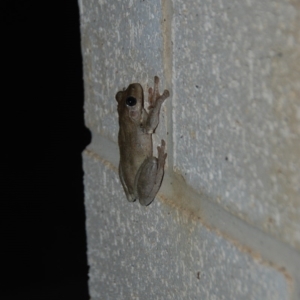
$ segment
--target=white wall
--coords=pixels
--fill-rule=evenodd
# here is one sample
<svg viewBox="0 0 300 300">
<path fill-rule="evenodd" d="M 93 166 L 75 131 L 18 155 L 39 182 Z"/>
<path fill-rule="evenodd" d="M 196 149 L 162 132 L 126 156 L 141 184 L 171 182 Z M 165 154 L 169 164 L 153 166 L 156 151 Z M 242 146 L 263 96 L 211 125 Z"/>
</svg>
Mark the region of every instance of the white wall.
<svg viewBox="0 0 300 300">
<path fill-rule="evenodd" d="M 300 53 L 300 7 L 297 1 L 205 1 L 144 1 L 140 0 L 106 1 L 80 0 L 82 48 L 84 62 L 85 100 L 85 120 L 94 137 L 84 153 L 85 185 L 89 263 L 90 267 L 90 295 L 94 299 L 300 299 Z M 146 88 L 153 85 L 154 74 L 161 78 L 161 90 L 168 87 L 172 96 L 167 99 L 161 112 L 160 122 L 154 138 L 155 146 L 162 138 L 166 140 L 168 156 L 165 178 L 159 194 L 149 208 L 127 202 L 117 174 L 119 154 L 117 144 L 118 122 L 115 93 L 133 82 L 139 82 Z"/>
</svg>

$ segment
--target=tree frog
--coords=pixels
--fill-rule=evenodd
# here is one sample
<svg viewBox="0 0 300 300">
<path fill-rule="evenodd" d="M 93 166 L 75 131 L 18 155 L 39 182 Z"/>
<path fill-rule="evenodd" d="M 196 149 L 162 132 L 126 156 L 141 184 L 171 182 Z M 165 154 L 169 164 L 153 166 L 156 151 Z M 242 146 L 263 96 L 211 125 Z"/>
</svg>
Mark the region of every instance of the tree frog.
<svg viewBox="0 0 300 300">
<path fill-rule="evenodd" d="M 157 147 L 158 153 L 158 158 L 153 156 L 152 141 L 152 136 L 159 122 L 159 115 L 161 106 L 165 99 L 169 97 L 169 91 L 165 90 L 161 96 L 158 89 L 159 79 L 156 75 L 154 78 L 154 88 L 149 88 L 148 93 L 148 101 L 150 105 L 147 112 L 144 108 L 144 95 L 142 86 L 138 83 L 132 83 L 127 88 L 118 92 L 115 96 L 118 103 L 119 127 L 118 141 L 120 154 L 119 173 L 120 179 L 128 201 L 132 202 L 138 199 L 141 205 L 146 206 L 150 204 L 154 199 L 161 185 L 164 173 L 164 166 L 167 155 L 165 152 L 165 141 L 161 139 L 161 146 Z"/>
</svg>

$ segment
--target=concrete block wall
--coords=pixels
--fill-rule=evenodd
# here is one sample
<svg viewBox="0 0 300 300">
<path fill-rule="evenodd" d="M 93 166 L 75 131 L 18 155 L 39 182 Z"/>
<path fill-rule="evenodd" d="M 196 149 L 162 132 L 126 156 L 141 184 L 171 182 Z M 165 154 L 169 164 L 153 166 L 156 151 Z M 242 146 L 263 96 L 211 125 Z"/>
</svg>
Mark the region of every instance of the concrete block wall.
<svg viewBox="0 0 300 300">
<path fill-rule="evenodd" d="M 84 64 L 85 100 L 85 121 L 92 134 L 92 142 L 83 153 L 85 177 L 85 196 L 90 274 L 89 286 L 91 299 L 300 299 L 300 71 L 300 6 L 298 1 L 257 1 L 222 1 L 195 0 L 191 1 L 79 0 L 81 16 L 82 49 Z M 163 184 L 154 202 L 148 208 L 127 201 L 118 177 L 117 169 L 119 157 L 117 142 L 118 124 L 116 92 L 134 82 L 140 82 L 146 91 L 153 83 L 154 74 L 161 78 L 161 90 L 168 88 L 172 94 L 162 108 L 159 125 L 154 136 L 154 150 L 162 138 L 166 140 L 168 156 Z"/>
</svg>

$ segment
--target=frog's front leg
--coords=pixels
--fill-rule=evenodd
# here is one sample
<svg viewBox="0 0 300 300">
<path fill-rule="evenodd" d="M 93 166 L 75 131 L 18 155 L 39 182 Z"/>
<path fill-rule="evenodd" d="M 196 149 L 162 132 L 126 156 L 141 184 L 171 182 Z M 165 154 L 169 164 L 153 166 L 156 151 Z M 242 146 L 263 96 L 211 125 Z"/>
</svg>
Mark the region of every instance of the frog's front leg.
<svg viewBox="0 0 300 300">
<path fill-rule="evenodd" d="M 149 89 L 149 96 L 148 101 L 150 105 L 149 108 L 149 112 L 148 117 L 146 121 L 145 128 L 147 133 L 149 134 L 153 133 L 157 126 L 159 122 L 159 115 L 161 106 L 165 99 L 169 97 L 170 94 L 168 90 L 164 90 L 163 94 L 161 95 L 160 96 L 158 88 L 159 80 L 158 76 L 154 76 L 154 89 L 150 88 Z"/>
<path fill-rule="evenodd" d="M 158 158 L 154 157 L 147 157 L 141 166 L 138 171 L 135 180 L 135 188 L 136 198 L 138 198 L 141 205 L 147 206 L 153 201 L 161 185 L 164 173 L 164 168 L 165 160 L 167 156 L 167 153 L 165 153 L 165 142 L 163 139 L 161 142 L 161 147 L 157 147 L 158 153 Z"/>
</svg>

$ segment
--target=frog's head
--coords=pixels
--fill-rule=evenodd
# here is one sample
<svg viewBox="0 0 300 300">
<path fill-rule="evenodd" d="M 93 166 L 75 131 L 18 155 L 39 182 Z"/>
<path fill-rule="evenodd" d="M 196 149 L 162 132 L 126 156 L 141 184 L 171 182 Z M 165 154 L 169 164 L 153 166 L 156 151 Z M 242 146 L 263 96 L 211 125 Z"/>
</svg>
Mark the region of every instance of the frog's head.
<svg viewBox="0 0 300 300">
<path fill-rule="evenodd" d="M 130 84 L 126 90 L 120 91 L 116 94 L 116 99 L 118 103 L 118 111 L 120 119 L 125 119 L 129 118 L 135 122 L 139 122 L 141 117 L 143 108 L 144 106 L 144 102 L 143 89 L 141 85 L 137 83 L 132 83 L 134 84 Z"/>
</svg>

